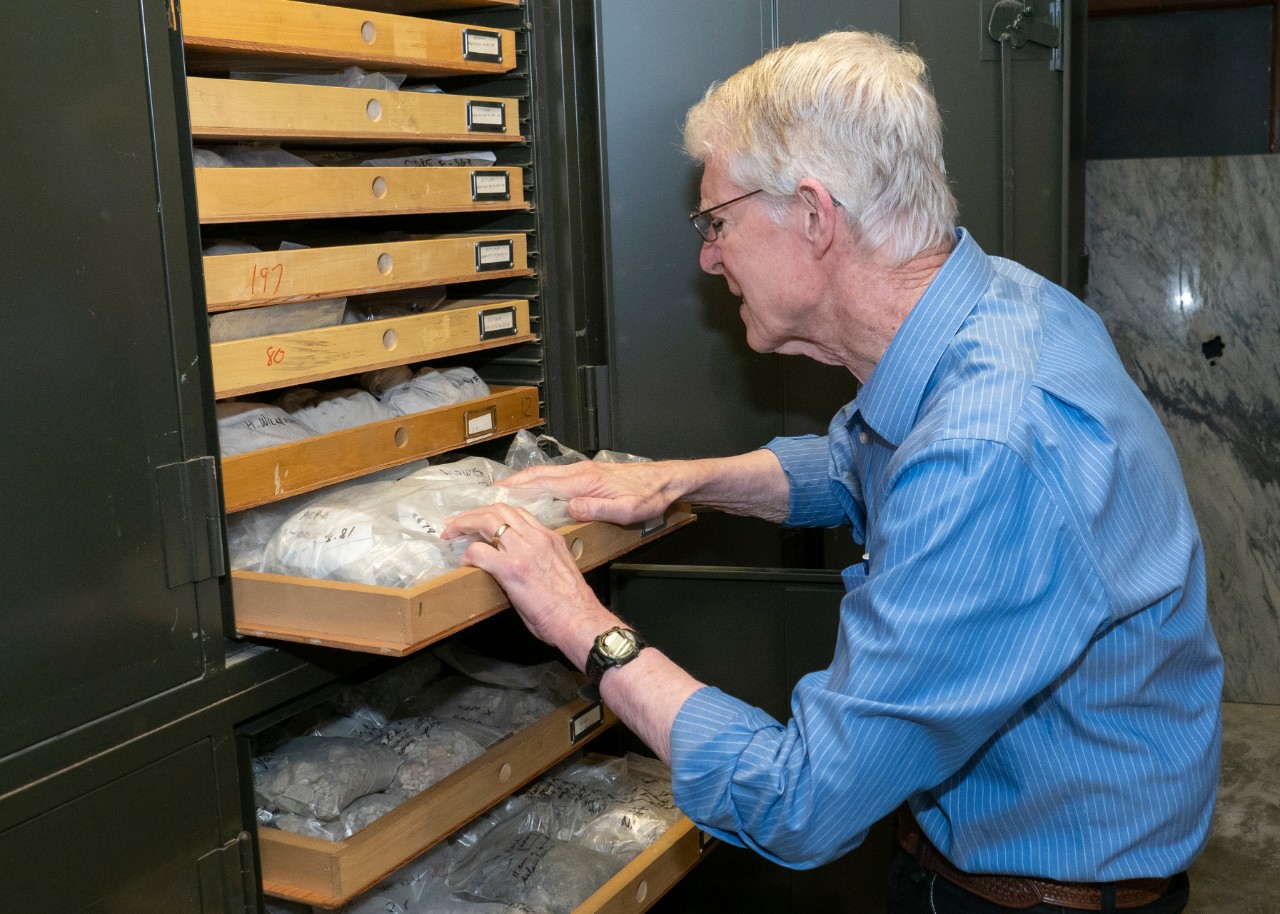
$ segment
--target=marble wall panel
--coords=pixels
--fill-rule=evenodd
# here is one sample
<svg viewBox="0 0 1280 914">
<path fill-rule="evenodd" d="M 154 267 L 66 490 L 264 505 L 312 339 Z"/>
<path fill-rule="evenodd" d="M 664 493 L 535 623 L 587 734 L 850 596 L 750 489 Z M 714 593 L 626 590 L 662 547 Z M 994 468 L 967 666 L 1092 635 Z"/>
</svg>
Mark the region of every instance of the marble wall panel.
<svg viewBox="0 0 1280 914">
<path fill-rule="evenodd" d="M 1177 449 L 1206 546 L 1210 614 L 1226 660 L 1226 700 L 1280 703 L 1280 155 L 1092 161 L 1087 165 L 1086 244 L 1091 258 L 1087 301 L 1104 319 L 1128 368 L 1161 416 Z"/>
</svg>

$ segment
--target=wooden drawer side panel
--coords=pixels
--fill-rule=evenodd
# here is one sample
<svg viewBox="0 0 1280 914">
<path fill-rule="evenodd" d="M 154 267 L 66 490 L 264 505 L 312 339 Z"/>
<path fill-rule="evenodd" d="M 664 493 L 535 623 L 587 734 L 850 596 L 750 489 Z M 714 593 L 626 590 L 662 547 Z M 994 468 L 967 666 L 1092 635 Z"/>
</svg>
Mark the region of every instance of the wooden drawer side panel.
<svg viewBox="0 0 1280 914">
<path fill-rule="evenodd" d="M 184 45 L 188 51 L 233 52 L 237 55 L 343 66 L 355 64 L 425 76 L 504 73 L 515 67 L 515 36 L 512 30 L 486 28 L 287 0 L 184 0 L 181 7 Z M 493 45 L 498 54 L 476 54 L 475 47 Z M 473 42 L 468 40 L 467 30 L 481 35 Z"/>
<path fill-rule="evenodd" d="M 532 340 L 527 300 L 511 300 L 461 308 L 451 308 L 409 317 L 363 322 L 213 344 L 211 348 L 215 397 L 226 398 L 429 359 L 450 356 Z M 512 332 L 486 338 L 485 323 L 496 318 L 509 323 Z"/>
<path fill-rule="evenodd" d="M 518 104 L 514 99 L 464 96 L 441 93 L 400 92 L 195 77 L 187 78 L 193 138 L 227 140 L 310 139 L 342 142 L 361 140 L 394 142 L 501 143 L 520 142 Z"/>
<path fill-rule="evenodd" d="M 527 239 L 523 233 L 508 234 L 476 235 L 241 254 L 207 256 L 203 258 L 207 304 L 210 312 L 323 298 L 331 298 L 461 282 L 532 275 L 528 266 Z M 510 252 L 509 268 L 504 261 L 493 264 L 489 251 Z"/>
<path fill-rule="evenodd" d="M 303 218 L 327 218 L 405 214 L 523 210 L 529 208 L 524 193 L 522 169 L 510 167 L 482 168 L 458 167 L 399 167 L 381 168 L 357 167 L 275 168 L 197 168 L 195 172 L 200 221 L 205 224 L 264 221 Z M 476 174 L 505 174 L 511 199 L 476 199 L 472 189 Z"/>
<path fill-rule="evenodd" d="M 287 498 L 371 473 L 540 425 L 538 389 L 530 387 L 494 388 L 489 396 L 430 411 L 312 437 L 226 458 L 222 462 L 225 510 L 230 513 Z"/>
</svg>

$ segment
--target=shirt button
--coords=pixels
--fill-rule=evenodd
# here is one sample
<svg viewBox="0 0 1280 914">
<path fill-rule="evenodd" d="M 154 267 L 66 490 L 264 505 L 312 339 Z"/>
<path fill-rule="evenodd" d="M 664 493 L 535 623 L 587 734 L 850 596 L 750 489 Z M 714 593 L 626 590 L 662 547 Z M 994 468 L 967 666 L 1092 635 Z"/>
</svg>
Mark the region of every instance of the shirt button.
<svg viewBox="0 0 1280 914">
<path fill-rule="evenodd" d="M 858 436 L 861 443 L 865 445 L 868 441 L 868 436 L 866 431 L 860 431 Z"/>
</svg>

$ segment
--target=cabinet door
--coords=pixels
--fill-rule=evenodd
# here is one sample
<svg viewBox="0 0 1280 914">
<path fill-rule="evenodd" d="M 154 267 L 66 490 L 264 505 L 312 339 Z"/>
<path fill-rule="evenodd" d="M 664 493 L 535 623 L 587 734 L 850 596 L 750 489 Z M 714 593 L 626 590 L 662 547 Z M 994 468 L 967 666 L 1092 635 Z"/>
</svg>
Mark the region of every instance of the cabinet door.
<svg viewBox="0 0 1280 914">
<path fill-rule="evenodd" d="M 217 799 L 212 747 L 206 740 L 161 759 L 0 833 L 0 860 L 4 861 L 0 892 L 0 910 L 12 912 L 79 911 L 97 914 L 170 914 L 243 910 L 244 889 L 239 883 L 239 852 L 234 842 L 225 853 L 219 846 Z"/>
<path fill-rule="evenodd" d="M 201 676 L 207 631 L 219 632 L 216 586 L 202 628 L 195 579 L 208 578 L 221 548 L 218 521 L 196 503 L 214 489 L 213 462 L 185 463 L 208 452 L 204 397 L 207 369 L 198 354 L 199 316 L 187 225 L 192 223 L 179 164 L 191 159 L 176 122 L 186 100 L 176 97 L 167 8 L 163 2 L 91 4 L 19 0 L 6 9 L 12 25 L 6 46 L 9 71 L 31 76 L 0 81 L 0 110 L 13 129 L 3 152 L 4 214 L 0 222 L 0 337 L 5 425 L 0 441 L 0 582 L 0 702 L 8 711 L 0 735 L 0 757 Z M 57 74 L 48 69 L 52 60 L 72 69 Z"/>
</svg>

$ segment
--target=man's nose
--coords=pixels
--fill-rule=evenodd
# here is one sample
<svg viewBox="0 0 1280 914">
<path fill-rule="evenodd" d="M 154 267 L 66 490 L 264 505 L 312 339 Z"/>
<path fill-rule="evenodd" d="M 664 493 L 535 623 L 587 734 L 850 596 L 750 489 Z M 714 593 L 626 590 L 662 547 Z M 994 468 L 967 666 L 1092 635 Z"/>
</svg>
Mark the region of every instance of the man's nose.
<svg viewBox="0 0 1280 914">
<path fill-rule="evenodd" d="M 704 241 L 701 248 L 699 260 L 701 269 L 710 274 L 718 275 L 723 273 L 722 263 L 718 241 L 708 242 Z"/>
</svg>

